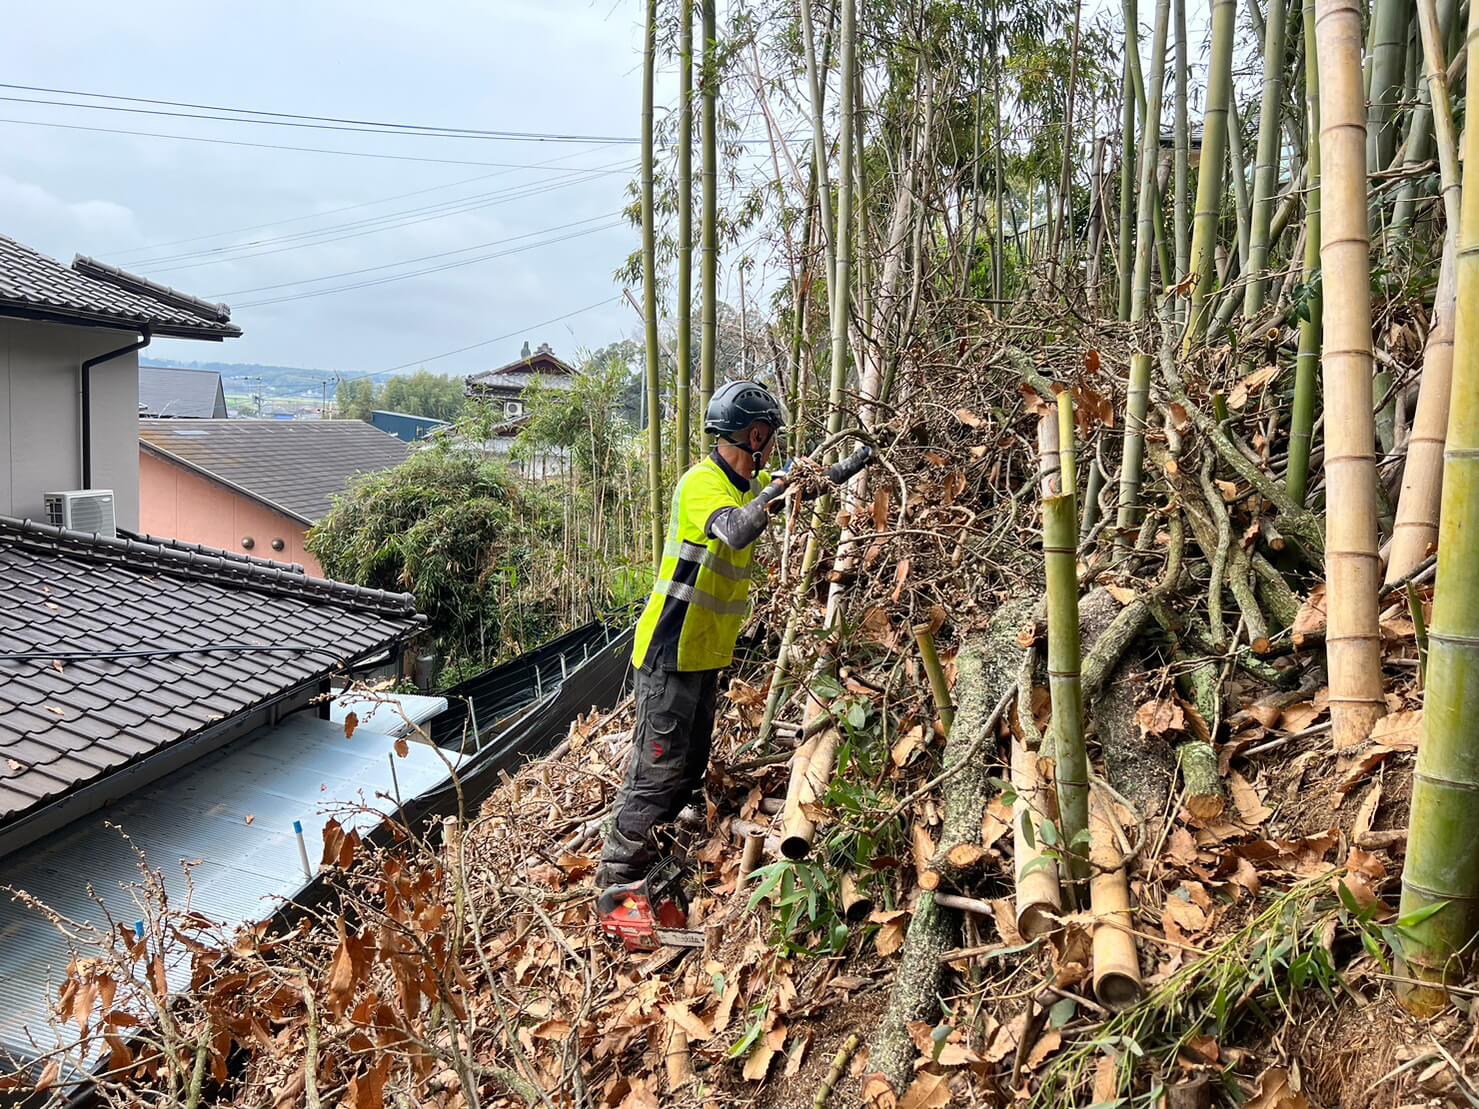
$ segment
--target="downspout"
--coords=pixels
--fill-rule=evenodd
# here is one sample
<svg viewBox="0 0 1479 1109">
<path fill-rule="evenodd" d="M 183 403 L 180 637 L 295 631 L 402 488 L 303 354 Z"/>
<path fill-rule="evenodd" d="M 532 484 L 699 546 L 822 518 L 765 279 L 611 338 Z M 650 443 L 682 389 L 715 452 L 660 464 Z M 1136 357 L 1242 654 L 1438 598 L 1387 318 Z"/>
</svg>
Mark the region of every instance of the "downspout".
<svg viewBox="0 0 1479 1109">
<path fill-rule="evenodd" d="M 85 360 L 81 364 L 80 381 L 81 435 L 81 489 L 89 489 L 92 485 L 91 411 L 91 371 L 94 366 L 143 349 L 150 344 L 152 336 L 151 327 L 148 323 L 141 325 L 141 338 L 136 342 Z"/>
</svg>

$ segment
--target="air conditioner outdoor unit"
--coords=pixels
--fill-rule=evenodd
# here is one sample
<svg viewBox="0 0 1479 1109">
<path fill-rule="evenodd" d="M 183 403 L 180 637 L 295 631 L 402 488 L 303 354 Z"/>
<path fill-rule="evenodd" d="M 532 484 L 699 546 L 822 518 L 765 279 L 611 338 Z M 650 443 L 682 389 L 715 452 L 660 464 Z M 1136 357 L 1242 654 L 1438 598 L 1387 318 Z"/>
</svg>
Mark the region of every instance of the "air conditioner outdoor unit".
<svg viewBox="0 0 1479 1109">
<path fill-rule="evenodd" d="M 113 490 L 94 489 L 54 492 L 44 494 L 48 521 L 52 525 L 79 532 L 115 538 L 117 534 Z"/>
</svg>

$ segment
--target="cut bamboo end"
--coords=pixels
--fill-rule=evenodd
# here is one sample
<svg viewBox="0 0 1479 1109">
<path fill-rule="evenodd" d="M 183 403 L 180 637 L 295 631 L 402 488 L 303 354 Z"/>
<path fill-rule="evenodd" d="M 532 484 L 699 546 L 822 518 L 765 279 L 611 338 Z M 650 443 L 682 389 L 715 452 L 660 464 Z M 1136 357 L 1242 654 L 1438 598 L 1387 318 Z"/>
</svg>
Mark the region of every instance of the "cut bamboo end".
<svg viewBox="0 0 1479 1109">
<path fill-rule="evenodd" d="M 1015 921 L 1018 932 L 1026 939 L 1036 939 L 1057 929 L 1062 906 L 1057 865 L 1050 860 L 1039 862 L 1043 855 L 1035 828 L 1041 822 L 1033 816 L 1045 817 L 1050 810 L 1050 790 L 1045 788 L 1038 770 L 1036 754 L 1023 744 L 1014 742 L 1011 759 L 1011 777 L 1016 799 L 1013 808 L 1015 891 Z M 1030 820 L 1035 831 L 1031 834 L 1027 831 Z"/>
<path fill-rule="evenodd" d="M 664 1051 L 664 1060 L 669 1092 L 678 1091 L 694 1078 L 694 1073 L 688 1039 L 683 1029 L 675 1024 L 671 1024 Z"/>
<path fill-rule="evenodd" d="M 844 918 L 849 923 L 856 924 L 862 922 L 874 911 L 874 899 L 862 890 L 855 872 L 849 871 L 843 874 L 840 886 L 840 895 Z"/>
<path fill-rule="evenodd" d="M 820 804 L 827 792 L 833 768 L 838 737 L 836 729 L 826 728 L 799 746 L 794 757 L 784 812 L 781 852 L 785 858 L 795 861 L 805 859 L 810 852 L 816 828 L 815 822 L 807 815 L 806 806 Z"/>
<path fill-rule="evenodd" d="M 1109 1009 L 1120 1010 L 1135 1004 L 1144 994 L 1134 937 L 1129 930 L 1132 924 L 1128 886 L 1112 817 L 1097 799 L 1090 805 L 1091 862 L 1094 873 L 1090 880 L 1090 903 L 1095 922 L 1092 935 L 1094 992 L 1099 1001 Z"/>
<path fill-rule="evenodd" d="M 763 854 L 765 839 L 765 832 L 748 832 L 744 839 L 737 885 L 743 884 L 749 876 L 760 864 Z"/>
</svg>

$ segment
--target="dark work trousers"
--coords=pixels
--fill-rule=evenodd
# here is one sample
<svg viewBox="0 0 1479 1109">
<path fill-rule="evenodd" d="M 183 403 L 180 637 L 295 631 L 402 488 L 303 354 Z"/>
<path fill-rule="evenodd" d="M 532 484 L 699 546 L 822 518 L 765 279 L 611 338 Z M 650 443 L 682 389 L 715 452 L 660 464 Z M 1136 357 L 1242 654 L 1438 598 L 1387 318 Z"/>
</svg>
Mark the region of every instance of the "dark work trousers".
<svg viewBox="0 0 1479 1109">
<path fill-rule="evenodd" d="M 596 885 L 606 887 L 643 880 L 658 858 L 653 832 L 658 825 L 673 821 L 686 804 L 701 794 L 709 759 L 715 718 L 719 670 L 684 671 L 656 668 L 635 670 L 634 696 L 637 710 L 632 747 L 624 783 L 616 798 L 612 823 L 604 844 Z"/>
</svg>

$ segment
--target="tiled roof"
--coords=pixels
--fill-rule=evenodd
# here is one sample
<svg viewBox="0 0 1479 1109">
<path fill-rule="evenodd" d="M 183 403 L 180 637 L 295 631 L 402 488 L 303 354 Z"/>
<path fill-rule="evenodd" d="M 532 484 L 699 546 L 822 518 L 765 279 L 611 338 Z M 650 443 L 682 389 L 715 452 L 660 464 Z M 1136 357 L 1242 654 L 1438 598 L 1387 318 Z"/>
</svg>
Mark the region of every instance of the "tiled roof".
<svg viewBox="0 0 1479 1109">
<path fill-rule="evenodd" d="M 245 559 L 220 557 L 186 546 L 97 537 L 0 516 L 0 828 L 83 785 L 99 781 L 224 719 L 397 643 L 422 625 L 411 597 L 319 580 Z M 76 656 L 144 650 L 182 653 L 106 659 Z M 204 650 L 246 644 L 292 651 Z M 5 656 L 41 652 L 33 661 Z"/>
<path fill-rule="evenodd" d="M 469 375 L 466 380 L 469 393 L 506 390 L 518 391 L 537 380 L 550 387 L 567 389 L 572 387 L 576 370 L 551 352 L 547 346 L 542 346 L 539 350 L 504 366 Z"/>
<path fill-rule="evenodd" d="M 228 306 L 212 304 L 88 258 L 78 257 L 70 268 L 10 238 L 0 235 L 0 315 L 135 330 L 147 325 L 156 335 L 220 340 L 241 335 L 241 329 L 231 323 Z"/>
<path fill-rule="evenodd" d="M 146 447 L 311 524 L 329 512 L 333 497 L 343 492 L 355 474 L 379 472 L 406 460 L 410 445 L 361 421 L 192 420 L 188 421 L 140 419 L 140 437 Z"/>
<path fill-rule="evenodd" d="M 214 371 L 140 365 L 139 370 L 139 402 L 141 415 L 177 418 L 227 418 L 227 413 L 220 373 Z"/>
</svg>

